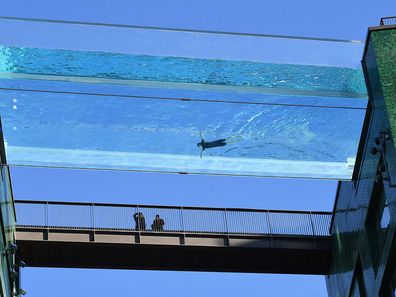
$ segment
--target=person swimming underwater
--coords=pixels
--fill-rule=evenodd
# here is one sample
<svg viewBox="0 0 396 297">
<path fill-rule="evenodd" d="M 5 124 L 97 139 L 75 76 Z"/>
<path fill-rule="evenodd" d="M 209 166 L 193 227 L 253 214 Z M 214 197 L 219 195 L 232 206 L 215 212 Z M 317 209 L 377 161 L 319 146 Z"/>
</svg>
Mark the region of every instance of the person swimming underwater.
<svg viewBox="0 0 396 297">
<path fill-rule="evenodd" d="M 202 142 L 197 143 L 197 147 L 200 147 L 201 149 L 200 158 L 202 158 L 204 150 L 210 148 L 220 147 L 225 146 L 229 144 L 235 143 L 240 141 L 244 139 L 243 138 L 242 136 L 231 136 L 227 138 L 224 138 L 212 141 L 205 141 L 203 136 L 202 131 L 200 131 L 201 141 Z"/>
</svg>

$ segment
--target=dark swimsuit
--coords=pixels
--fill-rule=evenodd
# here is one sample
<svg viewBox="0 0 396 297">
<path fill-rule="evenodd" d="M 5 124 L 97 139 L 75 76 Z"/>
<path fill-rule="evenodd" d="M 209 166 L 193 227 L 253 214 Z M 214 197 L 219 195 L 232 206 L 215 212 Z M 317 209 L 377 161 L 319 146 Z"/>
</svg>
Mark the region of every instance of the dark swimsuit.
<svg viewBox="0 0 396 297">
<path fill-rule="evenodd" d="M 203 151 L 204 150 L 208 148 L 211 148 L 225 146 L 227 145 L 226 140 L 227 139 L 218 139 L 218 140 L 207 142 L 203 140 L 200 143 L 202 147 Z"/>
</svg>

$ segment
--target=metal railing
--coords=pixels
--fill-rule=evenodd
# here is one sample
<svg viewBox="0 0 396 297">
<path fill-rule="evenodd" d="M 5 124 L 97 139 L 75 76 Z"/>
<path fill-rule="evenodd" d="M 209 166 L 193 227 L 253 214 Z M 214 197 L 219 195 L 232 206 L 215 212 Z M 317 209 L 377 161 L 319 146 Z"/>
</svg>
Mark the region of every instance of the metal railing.
<svg viewBox="0 0 396 297">
<path fill-rule="evenodd" d="M 392 16 L 394 17 L 387 17 L 381 18 L 380 22 L 380 26 L 391 26 L 396 25 L 396 16 Z"/>
<path fill-rule="evenodd" d="M 273 210 L 208 208 L 200 207 L 187 207 L 140 205 L 118 204 L 62 202 L 20 200 L 15 202 L 17 217 L 17 227 L 34 227 L 54 229 L 79 229 L 121 231 L 184 233 L 222 234 L 227 235 L 271 235 L 310 236 L 329 236 L 329 229 L 331 218 L 331 212 L 287 211 Z"/>
</svg>

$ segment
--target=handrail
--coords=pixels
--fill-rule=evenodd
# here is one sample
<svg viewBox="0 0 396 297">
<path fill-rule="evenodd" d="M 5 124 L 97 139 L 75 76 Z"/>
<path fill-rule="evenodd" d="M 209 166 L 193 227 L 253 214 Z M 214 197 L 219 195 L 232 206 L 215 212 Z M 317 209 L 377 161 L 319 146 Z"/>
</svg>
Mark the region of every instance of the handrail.
<svg viewBox="0 0 396 297">
<path fill-rule="evenodd" d="M 214 207 L 192 206 L 168 205 L 152 205 L 120 203 L 90 202 L 65 201 L 37 200 L 29 200 L 19 199 L 14 201 L 15 203 L 38 204 L 68 205 L 72 205 L 91 206 L 91 205 L 98 206 L 128 207 L 134 207 L 155 208 L 172 209 L 179 208 L 195 210 L 224 210 L 224 208 Z M 258 212 L 262 212 L 283 213 L 304 214 L 308 214 L 313 213 L 318 214 L 331 215 L 333 212 L 323 211 L 295 210 L 286 210 L 266 209 L 244 208 L 227 208 L 227 210 L 235 211 Z"/>
<path fill-rule="evenodd" d="M 316 211 L 290 211 L 234 208 L 218 208 L 144 205 L 100 203 L 66 202 L 18 200 L 15 202 L 18 218 L 17 227 L 41 227 L 51 229 L 64 228 L 77 229 L 152 232 L 191 233 L 200 233 L 230 235 L 261 235 L 310 236 L 314 237 L 329 236 L 329 229 L 331 217 L 331 212 Z"/>
</svg>

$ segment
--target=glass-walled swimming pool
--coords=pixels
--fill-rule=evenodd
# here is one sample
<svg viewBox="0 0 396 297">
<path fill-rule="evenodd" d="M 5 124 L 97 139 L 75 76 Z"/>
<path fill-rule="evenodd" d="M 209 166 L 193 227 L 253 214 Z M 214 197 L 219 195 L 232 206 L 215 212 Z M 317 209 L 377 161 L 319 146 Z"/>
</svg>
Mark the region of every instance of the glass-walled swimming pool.
<svg viewBox="0 0 396 297">
<path fill-rule="evenodd" d="M 162 87 L 199 89 L 226 90 L 232 91 L 257 92 L 298 93 L 333 96 L 358 97 L 364 97 L 366 91 L 361 70 L 352 68 L 327 66 L 265 63 L 261 62 L 214 59 L 191 58 L 167 56 L 157 56 L 100 52 L 92 51 L 80 51 L 0 46 L 0 67 L 1 77 L 30 78 L 35 75 L 41 75 L 43 79 L 65 80 L 69 77 L 79 81 L 82 77 L 87 78 L 91 81 L 106 83 L 133 84 L 145 82 L 147 87 Z"/>
<path fill-rule="evenodd" d="M 8 162 L 12 165 L 43 166 L 167 172 L 316 178 L 351 179 L 367 101 L 363 76 L 359 64 L 362 45 L 358 42 L 219 33 L 93 24 L 6 19 L 0 19 L 0 27 L 14 33 L 0 37 L 0 113 L 3 122 Z"/>
</svg>

